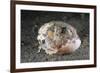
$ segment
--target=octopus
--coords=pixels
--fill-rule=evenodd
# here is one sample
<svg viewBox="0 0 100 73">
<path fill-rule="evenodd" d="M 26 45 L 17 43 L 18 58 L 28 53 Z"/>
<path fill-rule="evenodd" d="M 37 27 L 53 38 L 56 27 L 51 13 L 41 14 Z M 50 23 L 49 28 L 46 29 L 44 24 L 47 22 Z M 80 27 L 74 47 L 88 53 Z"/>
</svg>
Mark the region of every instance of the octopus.
<svg viewBox="0 0 100 73">
<path fill-rule="evenodd" d="M 50 55 L 55 54 L 61 54 L 72 53 L 74 52 L 80 47 L 81 43 L 80 37 L 78 36 L 77 31 L 73 26 L 67 23 L 60 21 L 51 21 L 47 23 L 46 23 L 40 27 L 39 31 L 38 29 L 38 34 L 37 39 L 39 43 L 39 48 L 38 53 L 39 53 L 41 49 L 45 51 L 45 53 Z"/>
</svg>

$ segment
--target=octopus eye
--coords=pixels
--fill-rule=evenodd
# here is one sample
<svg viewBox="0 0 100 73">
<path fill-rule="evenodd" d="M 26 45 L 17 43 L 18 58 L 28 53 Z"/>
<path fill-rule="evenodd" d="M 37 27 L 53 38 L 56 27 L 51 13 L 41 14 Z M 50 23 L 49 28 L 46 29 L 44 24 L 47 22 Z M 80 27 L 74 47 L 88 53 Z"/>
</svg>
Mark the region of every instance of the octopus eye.
<svg viewBox="0 0 100 73">
<path fill-rule="evenodd" d="M 45 42 L 45 40 L 42 40 L 43 45 Z"/>
<path fill-rule="evenodd" d="M 62 27 L 61 29 L 61 33 L 65 33 L 66 31 L 66 27 Z"/>
</svg>

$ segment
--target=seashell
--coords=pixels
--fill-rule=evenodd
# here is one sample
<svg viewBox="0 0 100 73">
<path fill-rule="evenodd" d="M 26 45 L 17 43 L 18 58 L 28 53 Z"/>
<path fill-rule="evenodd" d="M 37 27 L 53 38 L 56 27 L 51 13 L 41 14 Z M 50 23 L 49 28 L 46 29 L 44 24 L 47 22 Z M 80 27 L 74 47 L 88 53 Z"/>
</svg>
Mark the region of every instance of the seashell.
<svg viewBox="0 0 100 73">
<path fill-rule="evenodd" d="M 39 31 L 38 32 L 37 40 L 39 41 L 39 51 L 38 51 L 39 53 L 42 48 L 45 52 L 45 53 L 50 55 L 55 54 L 62 54 L 71 53 L 78 49 L 80 47 L 81 43 L 81 41 L 77 33 L 76 29 L 72 26 L 64 22 L 60 21 L 53 21 L 46 23 L 40 27 Z"/>
</svg>

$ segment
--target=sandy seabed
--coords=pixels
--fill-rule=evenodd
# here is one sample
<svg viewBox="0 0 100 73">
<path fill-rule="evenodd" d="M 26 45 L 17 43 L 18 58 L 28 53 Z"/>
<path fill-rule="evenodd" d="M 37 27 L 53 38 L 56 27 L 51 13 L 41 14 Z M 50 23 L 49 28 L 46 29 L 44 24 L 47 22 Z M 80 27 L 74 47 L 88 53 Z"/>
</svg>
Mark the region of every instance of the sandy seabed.
<svg viewBox="0 0 100 73">
<path fill-rule="evenodd" d="M 21 10 L 21 63 L 35 62 L 39 62 L 54 61 L 61 61 L 78 60 L 85 60 L 89 59 L 89 14 L 87 13 L 76 13 L 60 12 L 54 12 L 38 11 L 33 11 Z M 72 25 L 73 26 L 77 29 L 78 35 L 79 35 L 82 42 L 82 43 L 79 49 L 78 49 L 74 52 L 70 54 L 58 55 L 57 54 L 53 55 L 47 55 L 44 50 L 40 50 L 42 51 L 39 53 L 37 53 L 38 49 L 38 44 L 37 37 L 39 28 L 45 23 L 49 22 L 50 21 L 63 21 L 67 23 Z"/>
</svg>

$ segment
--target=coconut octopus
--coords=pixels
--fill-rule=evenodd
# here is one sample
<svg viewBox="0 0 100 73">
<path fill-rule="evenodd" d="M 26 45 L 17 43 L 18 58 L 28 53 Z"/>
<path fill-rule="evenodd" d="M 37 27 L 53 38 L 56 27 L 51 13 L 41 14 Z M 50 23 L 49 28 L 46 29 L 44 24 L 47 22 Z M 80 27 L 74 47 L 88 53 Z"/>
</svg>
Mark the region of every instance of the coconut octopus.
<svg viewBox="0 0 100 73">
<path fill-rule="evenodd" d="M 81 41 L 79 37 L 75 28 L 71 25 L 61 21 L 51 21 L 47 23 L 46 23 L 40 27 L 39 31 L 38 29 L 38 34 L 37 39 L 39 43 L 39 49 L 38 51 L 39 53 L 42 48 L 45 52 L 45 53 L 50 55 L 55 54 L 62 54 L 71 53 L 78 49 L 80 47 L 81 43 Z"/>
</svg>

